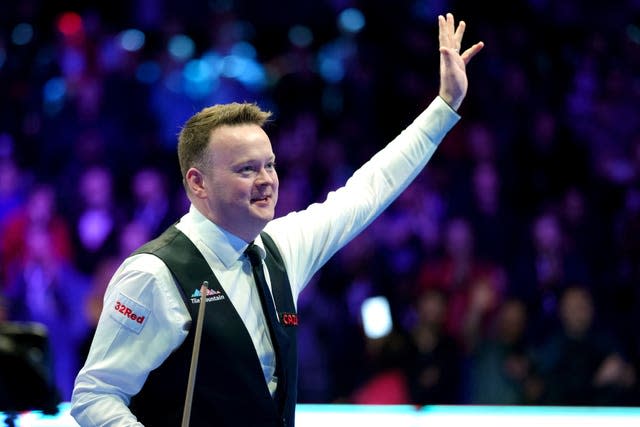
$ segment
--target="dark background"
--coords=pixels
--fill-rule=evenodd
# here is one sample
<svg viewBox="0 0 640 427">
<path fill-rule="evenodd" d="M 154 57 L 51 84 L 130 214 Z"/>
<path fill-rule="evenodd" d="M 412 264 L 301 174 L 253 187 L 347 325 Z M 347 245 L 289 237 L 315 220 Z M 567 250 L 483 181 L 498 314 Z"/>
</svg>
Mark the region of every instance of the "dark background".
<svg viewBox="0 0 640 427">
<path fill-rule="evenodd" d="M 331 260 L 305 291 L 300 301 L 300 402 L 636 405 L 639 397 L 636 377 L 640 356 L 637 332 L 640 258 L 640 3 L 636 0 L 614 2 L 537 0 L 502 2 L 343 0 L 303 1 L 20 1 L 3 1 L 0 14 L 0 224 L 3 234 L 0 256 L 0 286 L 6 321 L 39 321 L 49 327 L 56 383 L 63 399 L 69 399 L 73 378 L 81 365 L 104 288 L 115 266 L 134 248 L 180 217 L 186 208 L 175 152 L 176 136 L 183 121 L 203 107 L 218 102 L 253 100 L 275 113 L 269 131 L 277 155 L 281 186 L 280 215 L 321 199 L 412 121 L 438 93 L 437 15 L 449 12 L 468 23 L 464 46 L 483 39 L 487 47 L 468 65 L 469 93 L 459 112 L 463 120 L 451 131 L 421 176 L 370 228 Z M 391 334 L 375 340 L 364 336 L 359 310 L 364 298 L 382 294 L 390 301 L 395 328 Z M 501 317 L 513 301 L 522 302 L 527 317 L 522 331 L 509 340 L 505 327 L 515 323 Z M 428 305 L 419 305 L 433 289 L 444 297 L 445 321 L 434 321 Z M 363 19 L 363 28 L 349 31 L 338 25 L 346 10 Z M 123 34 L 145 36 L 137 50 L 123 49 Z M 566 290 L 577 288 L 587 296 L 562 309 Z M 180 58 L 168 52 L 177 35 L 188 41 Z M 36 308 L 38 295 L 50 302 L 46 309 Z"/>
</svg>

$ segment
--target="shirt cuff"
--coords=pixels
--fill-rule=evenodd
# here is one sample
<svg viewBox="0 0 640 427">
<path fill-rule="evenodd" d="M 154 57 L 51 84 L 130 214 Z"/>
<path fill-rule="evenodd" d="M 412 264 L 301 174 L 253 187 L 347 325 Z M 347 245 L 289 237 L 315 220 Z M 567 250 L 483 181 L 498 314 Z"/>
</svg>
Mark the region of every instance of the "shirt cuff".
<svg viewBox="0 0 640 427">
<path fill-rule="evenodd" d="M 462 117 L 454 110 L 438 95 L 425 110 L 416 118 L 414 122 L 427 136 L 433 143 L 438 144 L 443 140 L 445 136 L 457 123 Z"/>
</svg>

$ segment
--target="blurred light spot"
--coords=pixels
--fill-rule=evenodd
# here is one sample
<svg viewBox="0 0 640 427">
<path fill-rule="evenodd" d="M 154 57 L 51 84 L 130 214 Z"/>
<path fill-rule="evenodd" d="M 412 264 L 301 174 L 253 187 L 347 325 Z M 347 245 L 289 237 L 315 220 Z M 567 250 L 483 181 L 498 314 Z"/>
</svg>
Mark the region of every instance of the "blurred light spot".
<svg viewBox="0 0 640 427">
<path fill-rule="evenodd" d="M 639 44 L 640 44 L 640 29 L 639 27 L 632 24 L 631 24 L 627 26 L 627 28 L 626 32 L 628 36 L 634 43 Z"/>
<path fill-rule="evenodd" d="M 294 46 L 301 47 L 308 47 L 313 41 L 313 35 L 311 31 L 308 27 L 300 25 L 296 25 L 290 29 L 288 33 L 288 37 L 290 41 Z"/>
<path fill-rule="evenodd" d="M 43 88 L 43 97 L 46 102 L 54 102 L 59 101 L 63 99 L 66 93 L 66 85 L 64 79 L 60 77 L 54 77 L 46 82 Z"/>
<path fill-rule="evenodd" d="M 376 296 L 365 299 L 361 306 L 361 314 L 363 322 L 363 325 L 366 336 L 372 339 L 382 338 L 391 332 L 393 327 L 393 323 L 390 316 L 390 307 L 386 298 L 380 296 Z"/>
<path fill-rule="evenodd" d="M 338 25 L 340 29 L 346 32 L 351 33 L 357 33 L 362 30 L 365 24 L 365 20 L 364 16 L 361 11 L 355 8 L 349 8 L 341 12 L 338 18 Z"/>
<path fill-rule="evenodd" d="M 32 40 L 33 36 L 33 29 L 31 25 L 27 23 L 20 23 L 14 27 L 11 37 L 14 44 L 19 45 L 26 45 Z"/>
<path fill-rule="evenodd" d="M 202 56 L 201 60 L 207 63 L 207 65 L 216 79 L 219 77 L 222 72 L 224 64 L 223 58 L 220 54 L 213 50 L 209 50 Z"/>
<path fill-rule="evenodd" d="M 237 78 L 243 73 L 245 64 L 241 57 L 234 55 L 228 55 L 223 60 L 223 76 L 230 78 Z"/>
<path fill-rule="evenodd" d="M 174 35 L 169 41 L 168 46 L 168 50 L 171 55 L 176 59 L 180 61 L 185 61 L 193 56 L 195 49 L 195 45 L 192 39 L 185 35 Z"/>
<path fill-rule="evenodd" d="M 58 30 L 63 34 L 68 37 L 75 35 L 82 31 L 83 27 L 82 19 L 78 13 L 74 12 L 65 12 L 58 17 L 57 26 Z"/>
<path fill-rule="evenodd" d="M 346 73 L 345 66 L 345 62 L 349 57 L 354 55 L 355 45 L 346 38 L 340 38 L 323 46 L 320 50 L 317 56 L 317 63 L 318 71 L 325 80 L 331 83 L 335 83 L 341 81 L 344 77 Z"/>
<path fill-rule="evenodd" d="M 231 49 L 231 54 L 247 58 L 256 58 L 256 51 L 254 46 L 247 42 L 238 42 L 233 45 Z"/>
<path fill-rule="evenodd" d="M 211 69 L 208 63 L 200 59 L 195 59 L 189 61 L 185 66 L 183 72 L 184 77 L 188 80 L 196 82 L 200 82 L 205 81 L 211 79 L 213 74 Z"/>
<path fill-rule="evenodd" d="M 43 108 L 44 112 L 51 116 L 56 114 L 61 111 L 64 104 L 64 101 L 67 90 L 66 84 L 64 79 L 60 77 L 54 77 L 46 82 L 43 87 Z"/>
<path fill-rule="evenodd" d="M 100 45 L 98 53 L 99 63 L 104 70 L 111 71 L 120 69 L 125 61 L 124 58 L 126 55 L 122 48 L 117 36 L 112 36 L 105 39 Z"/>
<path fill-rule="evenodd" d="M 215 82 L 214 74 L 208 62 L 201 59 L 195 59 L 188 61 L 183 70 L 184 84 L 185 91 L 191 98 L 200 99 L 210 94 L 214 86 Z"/>
<path fill-rule="evenodd" d="M 263 88 L 267 83 L 266 73 L 263 66 L 255 61 L 245 61 L 244 66 L 244 71 L 238 78 L 244 85 L 254 90 L 259 90 Z"/>
<path fill-rule="evenodd" d="M 634 175 L 634 169 L 632 165 L 629 160 L 621 158 L 613 158 L 606 161 L 605 166 L 608 177 L 610 180 L 616 183 L 623 184 L 630 182 L 630 181 Z"/>
<path fill-rule="evenodd" d="M 345 73 L 344 68 L 341 62 L 338 58 L 330 56 L 325 56 L 320 58 L 319 59 L 319 71 L 322 77 L 326 80 L 330 82 L 338 82 L 343 79 Z"/>
<path fill-rule="evenodd" d="M 86 62 L 82 52 L 77 49 L 70 48 L 65 50 L 60 57 L 60 64 L 63 74 L 64 75 L 70 77 L 74 76 L 78 76 L 82 74 L 86 67 Z"/>
<path fill-rule="evenodd" d="M 137 51 L 143 47 L 145 42 L 145 35 L 142 31 L 135 29 L 129 29 L 120 33 L 119 37 L 121 46 L 125 50 L 133 52 Z"/>
<path fill-rule="evenodd" d="M 148 84 L 152 84 L 156 82 L 160 79 L 162 72 L 160 66 L 154 61 L 147 61 L 142 63 L 137 67 L 136 72 L 136 77 L 138 81 Z"/>
<path fill-rule="evenodd" d="M 223 58 L 222 63 L 222 74 L 224 77 L 234 79 L 242 83 L 242 84 L 255 90 L 260 90 L 266 83 L 266 73 L 263 66 L 255 60 L 236 55 L 230 55 Z"/>
</svg>

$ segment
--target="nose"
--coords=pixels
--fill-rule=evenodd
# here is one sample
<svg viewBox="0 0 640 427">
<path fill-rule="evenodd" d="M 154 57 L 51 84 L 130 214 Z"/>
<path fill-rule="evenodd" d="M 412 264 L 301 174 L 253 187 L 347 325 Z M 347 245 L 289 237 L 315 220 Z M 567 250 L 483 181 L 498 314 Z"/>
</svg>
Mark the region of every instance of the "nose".
<svg viewBox="0 0 640 427">
<path fill-rule="evenodd" d="M 269 169 L 263 167 L 260 170 L 256 180 L 257 183 L 262 185 L 269 184 L 273 184 L 275 181 L 275 171 L 273 170 L 267 170 Z"/>
</svg>

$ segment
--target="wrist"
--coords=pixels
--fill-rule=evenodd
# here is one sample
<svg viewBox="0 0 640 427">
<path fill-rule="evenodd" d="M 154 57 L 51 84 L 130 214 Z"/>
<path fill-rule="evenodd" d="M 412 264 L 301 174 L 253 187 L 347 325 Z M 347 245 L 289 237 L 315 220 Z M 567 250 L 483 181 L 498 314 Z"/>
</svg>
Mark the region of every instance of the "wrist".
<svg viewBox="0 0 640 427">
<path fill-rule="evenodd" d="M 457 112 L 462 102 L 462 100 L 456 100 L 452 97 L 442 93 L 438 95 L 452 110 Z"/>
</svg>

